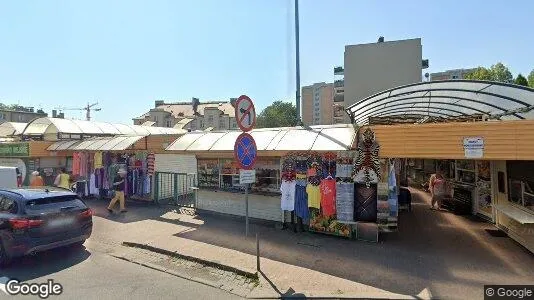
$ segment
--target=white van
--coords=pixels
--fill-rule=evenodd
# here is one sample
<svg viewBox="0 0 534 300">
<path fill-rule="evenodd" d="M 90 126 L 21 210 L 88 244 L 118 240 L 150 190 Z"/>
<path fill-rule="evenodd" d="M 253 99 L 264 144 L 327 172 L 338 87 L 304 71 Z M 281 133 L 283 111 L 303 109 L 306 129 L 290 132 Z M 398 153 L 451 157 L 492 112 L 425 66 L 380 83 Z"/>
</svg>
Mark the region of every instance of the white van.
<svg viewBox="0 0 534 300">
<path fill-rule="evenodd" d="M 0 166 L 0 188 L 17 188 L 18 186 L 18 168 L 14 167 L 10 167 Z"/>
</svg>

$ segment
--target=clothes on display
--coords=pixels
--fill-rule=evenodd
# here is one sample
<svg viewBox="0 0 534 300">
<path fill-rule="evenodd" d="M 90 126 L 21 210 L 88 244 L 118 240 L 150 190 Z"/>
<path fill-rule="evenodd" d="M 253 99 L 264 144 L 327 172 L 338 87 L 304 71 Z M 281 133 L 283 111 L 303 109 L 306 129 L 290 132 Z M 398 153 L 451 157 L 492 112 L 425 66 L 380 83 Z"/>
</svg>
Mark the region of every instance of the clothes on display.
<svg viewBox="0 0 534 300">
<path fill-rule="evenodd" d="M 109 197 L 114 193 L 112 192 L 113 182 L 118 175 L 118 171 L 122 169 L 126 170 L 125 195 L 131 197 L 148 198 L 151 192 L 151 176 L 149 173 L 149 155 L 141 152 L 134 154 L 120 154 L 109 152 L 99 152 L 93 153 L 75 152 L 73 155 L 73 173 L 81 179 L 79 181 L 87 180 L 85 196 L 94 195 L 92 196 Z"/>
<path fill-rule="evenodd" d="M 335 200 L 336 192 L 336 183 L 334 179 L 323 179 L 320 184 L 321 198 L 321 204 L 322 214 L 325 216 L 333 216 L 336 212 Z"/>
<path fill-rule="evenodd" d="M 321 194 L 320 189 L 318 185 L 308 184 L 306 187 L 306 191 L 308 195 L 308 206 L 311 208 L 315 208 L 320 209 L 321 199 Z"/>
<path fill-rule="evenodd" d="M 281 209 L 284 211 L 294 211 L 295 203 L 295 198 L 296 184 L 295 180 L 291 181 L 282 180 L 280 191 L 281 191 Z"/>
<path fill-rule="evenodd" d="M 306 191 L 306 185 L 301 185 L 297 183 L 295 189 L 296 187 L 295 196 L 295 214 L 299 217 L 303 219 L 307 219 L 309 218 L 308 195 Z"/>
</svg>

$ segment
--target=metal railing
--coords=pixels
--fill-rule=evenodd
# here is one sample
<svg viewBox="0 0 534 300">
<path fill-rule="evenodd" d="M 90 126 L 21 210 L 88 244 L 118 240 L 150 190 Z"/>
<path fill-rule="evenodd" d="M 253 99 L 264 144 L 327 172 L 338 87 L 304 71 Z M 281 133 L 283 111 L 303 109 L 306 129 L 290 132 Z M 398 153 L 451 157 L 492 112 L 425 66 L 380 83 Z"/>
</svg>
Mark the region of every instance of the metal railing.
<svg viewBox="0 0 534 300">
<path fill-rule="evenodd" d="M 154 198 L 156 203 L 161 204 L 169 204 L 190 207 L 196 207 L 197 175 L 195 174 L 166 172 L 155 172 L 154 193 Z"/>
</svg>

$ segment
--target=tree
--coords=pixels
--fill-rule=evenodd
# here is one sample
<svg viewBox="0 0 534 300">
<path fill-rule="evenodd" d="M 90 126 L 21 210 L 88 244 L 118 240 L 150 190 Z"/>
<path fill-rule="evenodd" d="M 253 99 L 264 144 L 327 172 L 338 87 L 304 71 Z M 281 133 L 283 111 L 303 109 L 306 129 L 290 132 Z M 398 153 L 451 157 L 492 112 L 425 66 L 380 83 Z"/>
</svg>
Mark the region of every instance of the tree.
<svg viewBox="0 0 534 300">
<path fill-rule="evenodd" d="M 534 88 L 534 70 L 532 70 L 528 76 L 528 85 L 532 88 Z"/>
<path fill-rule="evenodd" d="M 296 126 L 297 122 L 297 112 L 296 108 L 292 103 L 280 101 L 275 101 L 274 103 L 264 109 L 259 115 L 256 123 L 256 127 L 261 128 L 286 127 L 291 127 Z"/>
<path fill-rule="evenodd" d="M 502 82 L 507 83 L 512 83 L 513 81 L 513 76 L 509 69 L 503 64 L 499 62 L 491 67 L 491 72 L 493 73 L 494 81 Z"/>
<path fill-rule="evenodd" d="M 482 80 L 493 81 L 494 77 L 493 72 L 489 69 L 482 67 L 478 67 L 473 71 L 465 75 L 465 79 L 476 80 Z"/>
<path fill-rule="evenodd" d="M 524 86 L 528 86 L 528 82 L 526 78 L 523 75 L 519 74 L 518 74 L 514 82 L 515 84 Z"/>
</svg>

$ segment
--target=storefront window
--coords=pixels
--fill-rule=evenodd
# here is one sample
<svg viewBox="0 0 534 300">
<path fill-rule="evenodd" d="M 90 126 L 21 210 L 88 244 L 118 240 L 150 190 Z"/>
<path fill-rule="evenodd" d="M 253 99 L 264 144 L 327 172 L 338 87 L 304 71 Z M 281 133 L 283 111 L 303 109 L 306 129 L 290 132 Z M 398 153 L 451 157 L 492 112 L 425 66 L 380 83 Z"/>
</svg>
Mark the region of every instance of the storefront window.
<svg viewBox="0 0 534 300">
<path fill-rule="evenodd" d="M 255 165 L 256 175 L 256 183 L 251 186 L 251 191 L 258 193 L 279 193 L 280 181 L 280 159 L 262 159 L 257 161 Z"/>
<path fill-rule="evenodd" d="M 219 166 L 217 158 L 212 160 L 198 160 L 198 179 L 199 187 L 206 188 L 213 188 L 215 189 L 219 187 Z"/>
<path fill-rule="evenodd" d="M 239 191 L 243 189 L 243 186 L 239 184 L 239 167 L 235 161 L 231 159 L 227 159 L 223 160 L 220 160 L 221 169 L 220 184 L 220 188 L 224 190 L 235 191 Z"/>
<path fill-rule="evenodd" d="M 534 162 L 530 161 L 526 161 L 522 162 L 518 161 L 507 161 L 507 167 L 509 187 L 509 201 L 514 204 L 520 206 L 534 212 L 534 174 L 531 172 L 534 167 Z"/>
</svg>

